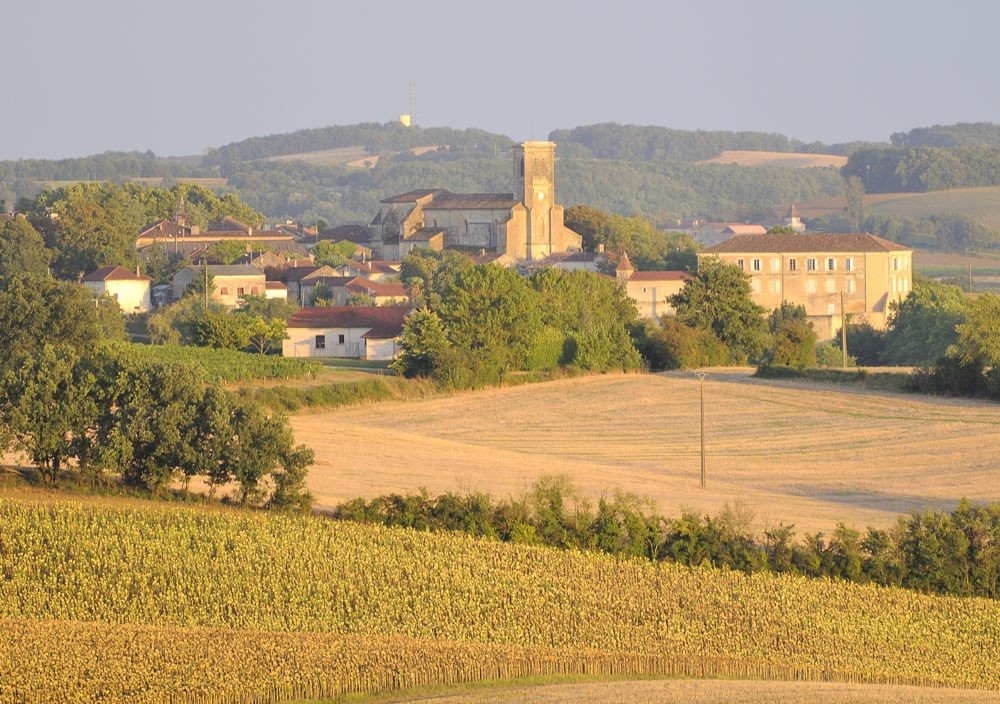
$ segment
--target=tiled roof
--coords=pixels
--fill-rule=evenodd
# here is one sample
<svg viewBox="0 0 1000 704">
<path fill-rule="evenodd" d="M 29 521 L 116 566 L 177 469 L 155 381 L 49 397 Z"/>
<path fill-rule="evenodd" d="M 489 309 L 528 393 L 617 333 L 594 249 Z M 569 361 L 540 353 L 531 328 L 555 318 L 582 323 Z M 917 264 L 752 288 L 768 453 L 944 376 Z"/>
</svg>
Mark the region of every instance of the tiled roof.
<svg viewBox="0 0 1000 704">
<path fill-rule="evenodd" d="M 631 262 L 627 254 L 628 253 L 624 253 L 621 260 L 616 267 L 616 271 L 624 272 L 625 271 L 634 271 L 634 267 Z"/>
<path fill-rule="evenodd" d="M 207 265 L 208 271 L 212 276 L 264 276 L 264 272 L 260 269 L 251 265 L 234 265 Z M 184 268 L 199 272 L 203 268 L 199 265 L 189 265 Z"/>
<path fill-rule="evenodd" d="M 209 224 L 207 229 L 210 231 L 242 231 L 246 234 L 251 227 L 229 216 L 227 216 L 219 220 L 213 222 Z"/>
<path fill-rule="evenodd" d="M 427 241 L 436 236 L 446 232 L 446 228 L 436 227 L 429 228 L 423 228 L 406 236 L 404 239 L 408 241 Z"/>
<path fill-rule="evenodd" d="M 364 337 L 376 339 L 390 339 L 401 335 L 404 320 L 409 312 L 408 308 L 393 306 L 384 307 L 368 306 L 344 306 L 340 307 L 311 307 L 299 309 L 288 321 L 287 328 L 369 328 Z"/>
<path fill-rule="evenodd" d="M 105 266 L 83 277 L 82 281 L 91 282 L 118 280 L 151 281 L 151 277 L 139 274 L 124 268 L 116 266 Z"/>
<path fill-rule="evenodd" d="M 277 281 L 265 281 L 265 288 L 268 290 L 287 290 L 287 286 L 283 282 Z"/>
<path fill-rule="evenodd" d="M 415 202 L 428 196 L 433 194 L 446 193 L 443 189 L 420 189 L 411 191 L 401 194 L 389 197 L 381 201 L 383 203 L 410 203 Z"/>
<path fill-rule="evenodd" d="M 767 229 L 761 225 L 752 225 L 732 224 L 727 226 L 724 230 L 731 232 L 735 235 L 762 235 L 767 233 Z"/>
<path fill-rule="evenodd" d="M 686 281 L 693 278 L 692 274 L 682 271 L 636 271 L 629 277 L 629 281 Z"/>
<path fill-rule="evenodd" d="M 435 196 L 431 202 L 424 207 L 425 211 L 430 210 L 479 209 L 509 209 L 518 203 L 510 193 L 480 193 L 458 194 L 445 192 Z"/>
<path fill-rule="evenodd" d="M 286 282 L 298 281 L 319 270 L 321 267 L 314 265 L 308 265 L 306 266 L 292 266 L 286 269 L 283 275 Z"/>
<path fill-rule="evenodd" d="M 906 247 L 871 234 L 859 233 L 821 233 L 808 235 L 788 234 L 738 235 L 702 251 L 703 254 L 740 253 L 768 253 L 791 252 L 801 253 L 818 252 L 864 252 L 913 251 Z"/>
<path fill-rule="evenodd" d="M 361 225 L 349 224 L 347 225 L 342 225 L 327 229 L 319 234 L 318 239 L 323 240 L 337 241 L 346 240 L 358 244 L 367 245 L 371 243 L 373 238 L 373 234 L 371 229 Z"/>
<path fill-rule="evenodd" d="M 175 236 L 182 237 L 190 234 L 190 228 L 181 225 L 171 220 L 164 219 L 152 224 L 145 228 L 139 233 L 139 237 L 151 237 L 160 235 L 168 237 L 173 237 Z"/>
</svg>

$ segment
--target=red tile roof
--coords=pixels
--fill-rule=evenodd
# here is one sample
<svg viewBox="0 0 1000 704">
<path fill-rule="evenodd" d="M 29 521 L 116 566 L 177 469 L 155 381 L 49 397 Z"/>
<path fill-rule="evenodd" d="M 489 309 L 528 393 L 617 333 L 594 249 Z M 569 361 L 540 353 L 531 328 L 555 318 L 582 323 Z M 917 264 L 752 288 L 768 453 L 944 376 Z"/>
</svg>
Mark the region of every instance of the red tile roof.
<svg viewBox="0 0 1000 704">
<path fill-rule="evenodd" d="M 120 281 L 128 280 L 141 281 L 151 281 L 152 277 L 136 274 L 135 272 L 116 266 L 105 266 L 83 277 L 82 281 L 88 282 L 109 281 L 113 280 Z"/>
<path fill-rule="evenodd" d="M 279 281 L 265 281 L 265 288 L 268 290 L 287 290 L 287 285 Z"/>
<path fill-rule="evenodd" d="M 405 287 L 402 283 L 395 282 L 385 283 L 367 280 L 357 277 L 347 283 L 346 286 L 348 290 L 368 293 L 373 296 L 378 297 L 405 297 L 408 295 Z"/>
<path fill-rule="evenodd" d="M 801 253 L 818 252 L 868 252 L 913 251 L 907 247 L 870 234 L 860 233 L 823 233 L 819 234 L 787 234 L 737 235 L 723 242 L 703 250 L 702 254 L 741 253 L 768 253 L 791 252 Z"/>
<path fill-rule="evenodd" d="M 291 317 L 286 326 L 290 328 L 369 328 L 364 337 L 375 339 L 391 339 L 399 336 L 402 332 L 403 323 L 409 312 L 408 308 L 396 306 L 381 307 L 371 306 L 344 306 L 340 307 L 314 307 L 302 308 Z"/>
</svg>

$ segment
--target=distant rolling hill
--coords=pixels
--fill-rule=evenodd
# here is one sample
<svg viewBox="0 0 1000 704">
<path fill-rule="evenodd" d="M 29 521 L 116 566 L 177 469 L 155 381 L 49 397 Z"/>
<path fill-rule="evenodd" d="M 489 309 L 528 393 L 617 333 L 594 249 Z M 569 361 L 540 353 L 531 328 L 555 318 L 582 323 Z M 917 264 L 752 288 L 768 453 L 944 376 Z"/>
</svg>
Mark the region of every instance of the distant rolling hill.
<svg viewBox="0 0 1000 704">
<path fill-rule="evenodd" d="M 871 212 L 900 217 L 921 218 L 940 213 L 958 213 L 963 214 L 994 230 L 1000 230 L 1000 186 L 988 186 L 916 193 L 886 193 L 865 195 L 865 202 Z M 796 204 L 801 216 L 807 218 L 821 217 L 844 209 L 846 202 L 842 196 L 822 196 Z"/>
</svg>

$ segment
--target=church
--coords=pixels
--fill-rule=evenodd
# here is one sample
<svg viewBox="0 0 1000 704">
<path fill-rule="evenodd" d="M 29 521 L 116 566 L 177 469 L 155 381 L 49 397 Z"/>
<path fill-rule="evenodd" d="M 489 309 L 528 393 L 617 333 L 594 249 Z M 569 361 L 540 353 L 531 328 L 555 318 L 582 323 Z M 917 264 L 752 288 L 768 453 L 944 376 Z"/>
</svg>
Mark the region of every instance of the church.
<svg viewBox="0 0 1000 704">
<path fill-rule="evenodd" d="M 554 142 L 526 142 L 513 147 L 512 193 L 482 193 L 460 194 L 441 189 L 417 190 L 387 198 L 382 201 L 383 208 L 371 223 L 373 251 L 384 259 L 400 259 L 416 248 L 460 248 L 493 255 L 490 259 L 506 264 L 539 260 L 555 253 L 581 250 L 582 237 L 564 225 L 564 208 L 556 203 L 554 184 L 555 146 Z"/>
</svg>

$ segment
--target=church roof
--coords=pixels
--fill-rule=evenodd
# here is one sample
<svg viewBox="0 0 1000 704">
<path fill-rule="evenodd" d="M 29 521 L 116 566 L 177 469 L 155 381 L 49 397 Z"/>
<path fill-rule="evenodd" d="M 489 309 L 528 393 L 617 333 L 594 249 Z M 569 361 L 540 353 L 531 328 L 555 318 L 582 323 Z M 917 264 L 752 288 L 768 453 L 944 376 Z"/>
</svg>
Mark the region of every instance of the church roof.
<svg viewBox="0 0 1000 704">
<path fill-rule="evenodd" d="M 477 193 L 459 194 L 446 192 L 435 195 L 430 203 L 424 206 L 424 210 L 442 210 L 465 209 L 469 210 L 482 209 L 487 209 L 491 210 L 512 208 L 517 202 L 511 193 Z"/>
<path fill-rule="evenodd" d="M 819 252 L 870 252 L 911 251 L 909 248 L 871 234 L 861 233 L 822 233 L 810 235 L 791 234 L 738 235 L 702 251 L 706 254 L 737 253 L 767 253 L 790 252 L 802 253 Z"/>
<path fill-rule="evenodd" d="M 661 281 L 686 281 L 693 278 L 692 274 L 682 271 L 677 271 L 666 270 L 662 271 L 635 271 L 629 278 L 630 281 L 648 281 L 652 282 Z"/>
<path fill-rule="evenodd" d="M 401 194 L 389 197 L 380 201 L 383 203 L 414 203 L 430 195 L 435 195 L 439 193 L 445 193 L 444 189 L 418 189 Z"/>
</svg>

